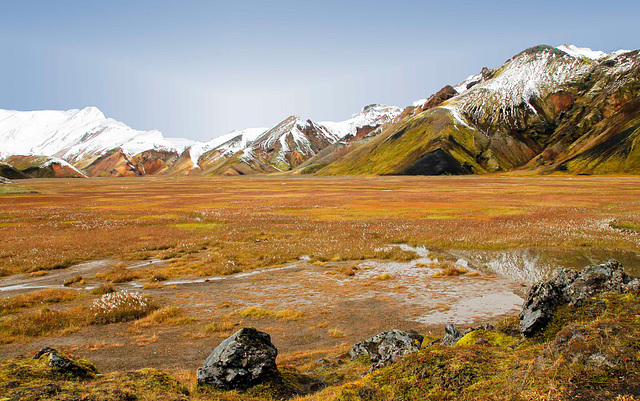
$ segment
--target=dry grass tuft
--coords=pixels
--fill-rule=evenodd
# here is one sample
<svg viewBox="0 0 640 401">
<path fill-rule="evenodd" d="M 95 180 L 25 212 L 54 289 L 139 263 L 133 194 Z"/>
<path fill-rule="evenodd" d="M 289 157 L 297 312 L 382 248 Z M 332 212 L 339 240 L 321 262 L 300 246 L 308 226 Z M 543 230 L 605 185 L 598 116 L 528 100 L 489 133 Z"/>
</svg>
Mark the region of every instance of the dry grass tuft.
<svg viewBox="0 0 640 401">
<path fill-rule="evenodd" d="M 111 270 L 105 273 L 101 273 L 97 275 L 112 283 L 120 283 L 129 282 L 137 279 L 141 277 L 141 273 L 140 272 L 127 269 L 123 263 L 118 263 L 113 266 Z"/>
<path fill-rule="evenodd" d="M 84 282 L 84 280 L 82 276 L 80 275 L 78 275 L 64 281 L 63 284 L 66 287 L 70 286 L 74 284 L 83 284 Z"/>
<path fill-rule="evenodd" d="M 191 317 L 185 317 L 182 309 L 175 306 L 168 306 L 155 310 L 145 317 L 135 321 L 134 326 L 136 328 L 145 328 L 166 325 L 182 325 L 197 321 L 197 318 Z"/>
<path fill-rule="evenodd" d="M 338 329 L 329 329 L 327 333 L 328 333 L 329 337 L 336 338 L 342 338 L 346 337 L 346 334 L 342 331 Z"/>
<path fill-rule="evenodd" d="M 110 284 L 103 284 L 98 287 L 92 289 L 91 293 L 94 295 L 102 295 L 110 293 L 117 292 L 116 291 L 115 287 Z"/>
<path fill-rule="evenodd" d="M 377 279 L 375 280 L 384 281 L 391 280 L 395 277 L 389 273 L 384 273 L 375 278 Z"/>
<path fill-rule="evenodd" d="M 223 332 L 227 332 L 233 329 L 236 325 L 236 324 L 231 321 L 215 321 L 205 326 L 205 331 L 210 334 L 215 334 Z"/>
<path fill-rule="evenodd" d="M 149 289 L 157 289 L 162 287 L 163 285 L 161 282 L 153 281 L 145 283 L 144 283 L 142 288 L 146 290 Z"/>
<path fill-rule="evenodd" d="M 346 276 L 355 276 L 356 272 L 360 269 L 355 265 L 349 265 L 345 266 L 339 266 L 336 270 Z"/>
<path fill-rule="evenodd" d="M 458 266 L 452 263 L 446 262 L 441 263 L 437 266 L 443 270 L 432 275 L 432 277 L 449 277 L 462 275 L 468 273 L 466 268 Z"/>
<path fill-rule="evenodd" d="M 3 314 L 12 311 L 16 309 L 32 307 L 38 305 L 52 304 L 71 301 L 79 297 L 78 292 L 73 290 L 53 289 L 45 289 L 26 294 L 22 294 L 0 299 L 0 314 Z"/>
<path fill-rule="evenodd" d="M 256 307 L 250 307 L 242 310 L 237 313 L 243 317 L 257 318 L 274 317 L 282 320 L 289 321 L 298 320 L 303 317 L 303 312 L 290 310 L 286 309 L 284 310 L 274 311 L 262 308 Z"/>
<path fill-rule="evenodd" d="M 51 335 L 59 333 L 63 331 L 79 327 L 83 324 L 82 317 L 82 310 L 78 309 L 68 310 L 54 310 L 45 308 L 33 313 L 12 317 L 0 322 L 0 343 L 10 343 L 19 340 L 23 340 L 44 335 Z"/>
</svg>

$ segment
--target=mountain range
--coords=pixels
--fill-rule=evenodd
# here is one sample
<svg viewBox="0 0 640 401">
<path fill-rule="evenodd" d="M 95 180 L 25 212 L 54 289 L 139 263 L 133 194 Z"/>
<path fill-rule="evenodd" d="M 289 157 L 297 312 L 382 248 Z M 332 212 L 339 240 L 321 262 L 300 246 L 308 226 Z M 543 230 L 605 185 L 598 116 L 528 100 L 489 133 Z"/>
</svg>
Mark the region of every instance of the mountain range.
<svg viewBox="0 0 640 401">
<path fill-rule="evenodd" d="M 370 105 L 348 120 L 340 122 L 315 122 L 291 116 L 271 128 L 257 128 L 237 131 L 203 142 L 164 138 L 159 131 L 137 131 L 91 107 L 80 110 L 27 112 L 0 110 L 0 175 L 11 178 L 157 175 L 239 175 L 265 173 L 279 173 L 335 175 L 394 174 L 405 175 L 476 174 L 509 171 L 548 173 L 559 171 L 581 174 L 640 174 L 640 51 L 617 51 L 609 54 L 575 46 L 554 46 L 540 45 L 520 52 L 495 69 L 486 68 L 455 85 L 446 85 L 438 92 L 403 109 L 392 106 Z"/>
</svg>

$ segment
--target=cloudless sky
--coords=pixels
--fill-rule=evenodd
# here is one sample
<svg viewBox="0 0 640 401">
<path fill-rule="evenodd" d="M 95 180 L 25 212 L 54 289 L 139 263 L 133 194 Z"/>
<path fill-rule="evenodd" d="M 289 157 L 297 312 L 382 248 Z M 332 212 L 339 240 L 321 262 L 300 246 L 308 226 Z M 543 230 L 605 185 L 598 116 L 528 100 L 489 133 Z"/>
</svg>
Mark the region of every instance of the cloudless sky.
<svg viewBox="0 0 640 401">
<path fill-rule="evenodd" d="M 601 1 L 443 1 L 411 0 L 219 1 L 179 0 L 169 1 L 24 0 L 0 2 L 0 108 L 20 110 L 67 109 L 97 106 L 107 115 L 138 129 L 160 129 L 165 136 L 206 140 L 236 129 L 273 125 L 292 114 L 318 121 L 347 119 L 367 104 L 376 103 L 404 106 L 433 93 L 447 84 L 455 84 L 484 67 L 496 67 L 521 50 L 539 44 L 570 44 L 605 51 L 640 48 L 640 2 L 615 0 Z"/>
</svg>

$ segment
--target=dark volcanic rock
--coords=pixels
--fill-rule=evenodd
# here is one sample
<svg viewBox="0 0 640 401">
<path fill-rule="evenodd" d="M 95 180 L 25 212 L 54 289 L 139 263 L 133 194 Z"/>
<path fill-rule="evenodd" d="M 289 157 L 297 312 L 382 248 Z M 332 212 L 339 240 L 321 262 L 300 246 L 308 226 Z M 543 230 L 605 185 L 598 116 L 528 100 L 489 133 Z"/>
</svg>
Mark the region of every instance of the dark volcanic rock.
<svg viewBox="0 0 640 401">
<path fill-rule="evenodd" d="M 604 264 L 593 266 L 587 266 L 564 291 L 565 298 L 570 304 L 575 305 L 579 304 L 586 299 L 599 292 L 613 291 L 622 292 L 627 290 L 627 285 L 631 280 L 629 276 L 624 271 L 622 266 L 617 260 L 610 260 Z"/>
<path fill-rule="evenodd" d="M 199 384 L 208 384 L 223 389 L 245 389 L 267 381 L 280 381 L 281 377 L 276 365 L 277 348 L 271 343 L 269 334 L 250 328 L 242 328 L 225 340 L 217 347 L 212 352 L 205 360 L 202 367 L 197 372 L 197 379 Z"/>
<path fill-rule="evenodd" d="M 580 273 L 565 269 L 559 270 L 551 280 L 535 284 L 528 292 L 520 317 L 519 331 L 526 336 L 532 335 L 545 326 L 550 320 L 557 306 L 563 304 L 578 305 L 588 298 L 600 292 L 614 291 L 621 292 L 632 290 L 638 286 L 637 279 L 633 280 L 625 273 L 620 263 L 613 259 L 603 264 L 594 266 L 588 266 Z"/>
<path fill-rule="evenodd" d="M 375 336 L 354 345 L 349 352 L 351 359 L 354 360 L 362 356 L 368 356 L 373 364 L 371 371 L 388 365 L 394 363 L 401 358 L 405 356 L 419 351 L 424 337 L 413 331 L 407 332 L 395 329 L 380 333 Z"/>
<path fill-rule="evenodd" d="M 562 290 L 550 282 L 537 283 L 529 290 L 523 306 L 523 310 L 520 315 L 519 331 L 526 336 L 533 334 L 545 326 L 550 320 L 557 305 L 563 302 Z"/>
<path fill-rule="evenodd" d="M 463 336 L 463 334 L 458 331 L 456 327 L 452 324 L 447 324 L 445 327 L 445 333 L 446 333 L 442 341 L 443 346 L 444 345 L 453 345 L 457 343 Z"/>
</svg>

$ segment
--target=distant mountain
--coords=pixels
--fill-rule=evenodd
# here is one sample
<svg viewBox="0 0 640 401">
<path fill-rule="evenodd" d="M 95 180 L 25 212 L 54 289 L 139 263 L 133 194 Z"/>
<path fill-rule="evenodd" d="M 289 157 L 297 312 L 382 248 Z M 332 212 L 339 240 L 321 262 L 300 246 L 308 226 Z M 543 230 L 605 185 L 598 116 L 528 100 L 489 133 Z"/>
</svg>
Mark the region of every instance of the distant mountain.
<svg viewBox="0 0 640 401">
<path fill-rule="evenodd" d="M 165 139 L 159 131 L 138 131 L 112 119 L 106 118 L 100 110 L 90 107 L 81 110 L 28 112 L 0 110 L 0 158 L 7 164 L 15 163 L 22 168 L 4 169 L 7 173 L 29 169 L 27 176 L 75 177 L 88 176 L 133 176 L 165 174 L 170 175 L 203 174 L 248 174 L 291 170 L 327 146 L 338 141 L 361 136 L 400 114 L 401 109 L 395 107 L 372 105 L 345 121 L 316 123 L 291 117 L 271 128 L 251 128 L 240 131 L 234 131 L 206 142 L 197 142 L 182 138 Z M 56 173 L 51 172 L 51 166 L 61 166 Z M 35 172 L 36 168 L 43 168 L 42 172 Z"/>
<path fill-rule="evenodd" d="M 120 148 L 126 153 L 134 155 L 150 149 L 159 149 L 176 151 L 176 147 L 164 139 L 159 131 L 137 131 L 114 119 L 106 118 L 100 110 L 94 107 L 88 107 L 81 110 L 57 111 L 22 111 L 0 110 L 0 157 L 15 155 L 41 155 L 58 157 L 73 163 L 81 162 L 86 165 L 94 159 L 115 148 Z"/>
<path fill-rule="evenodd" d="M 218 167 L 217 172 L 224 174 L 243 174 L 281 172 L 295 169 L 327 147 L 339 141 L 349 141 L 363 136 L 400 115 L 402 109 L 392 106 L 368 105 L 361 112 L 342 122 L 325 122 L 315 123 L 310 120 L 303 120 L 296 116 L 291 116 L 256 138 L 250 145 L 238 152 L 229 160 Z"/>
<path fill-rule="evenodd" d="M 638 51 L 618 51 L 610 54 L 572 46 L 553 47 L 542 45 L 525 50 L 507 61 L 502 67 L 494 70 L 486 69 L 457 85 L 446 87 L 434 97 L 421 100 L 403 111 L 399 121 L 387 127 L 378 136 L 351 144 L 342 156 L 320 170 L 320 174 L 457 174 L 483 173 L 519 169 L 543 173 L 557 171 L 592 174 L 615 173 L 640 173 L 640 59 Z"/>
<path fill-rule="evenodd" d="M 0 170 L 0 174 L 8 178 L 88 178 L 85 174 L 66 161 L 57 157 L 41 156 L 10 156 L 0 163 L 10 166 L 9 168 L 19 172 L 20 176 L 16 176 L 14 172 L 7 171 L 4 175 Z"/>
<path fill-rule="evenodd" d="M 444 86 L 441 90 L 402 109 L 392 106 L 370 105 L 347 120 L 339 122 L 315 122 L 292 115 L 271 128 L 253 128 L 229 133 L 206 142 L 196 142 L 183 138 L 165 139 L 159 131 L 138 131 L 105 116 L 98 109 L 89 107 L 81 110 L 24 112 L 0 110 L 0 159 L 4 160 L 0 175 L 53 177 L 171 175 L 234 175 L 276 173 L 339 175 L 359 174 L 474 174 L 518 170 L 539 173 L 562 171 L 583 174 L 640 174 L 640 51 L 617 51 L 609 54 L 569 45 L 554 47 L 542 45 L 522 51 L 495 69 L 485 68 L 457 84 Z"/>
</svg>

